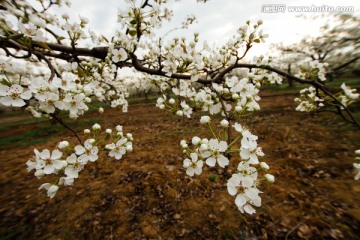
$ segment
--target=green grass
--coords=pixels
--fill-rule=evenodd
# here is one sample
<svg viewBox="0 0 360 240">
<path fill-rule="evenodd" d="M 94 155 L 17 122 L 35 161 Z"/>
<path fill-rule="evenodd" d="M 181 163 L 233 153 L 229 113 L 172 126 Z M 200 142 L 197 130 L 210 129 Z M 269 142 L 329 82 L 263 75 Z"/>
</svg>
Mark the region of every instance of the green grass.
<svg viewBox="0 0 360 240">
<path fill-rule="evenodd" d="M 69 135 L 73 135 L 69 131 L 62 126 L 58 124 L 52 124 L 54 125 L 48 124 L 42 124 L 41 126 L 34 129 L 31 129 L 15 136 L 8 137 L 4 138 L 0 138 L 0 149 L 3 149 L 9 147 L 9 145 L 18 147 L 22 147 L 46 142 L 52 138 L 57 136 L 61 132 L 63 133 L 67 131 Z M 85 125 L 90 126 L 99 121 L 91 120 L 82 120 L 78 121 L 67 122 L 68 126 L 75 130 L 80 128 L 80 127 Z M 10 123 L 7 127 L 8 128 L 12 126 Z M 17 123 L 12 125 L 18 125 Z M 5 128 L 3 126 L 3 131 Z"/>
</svg>

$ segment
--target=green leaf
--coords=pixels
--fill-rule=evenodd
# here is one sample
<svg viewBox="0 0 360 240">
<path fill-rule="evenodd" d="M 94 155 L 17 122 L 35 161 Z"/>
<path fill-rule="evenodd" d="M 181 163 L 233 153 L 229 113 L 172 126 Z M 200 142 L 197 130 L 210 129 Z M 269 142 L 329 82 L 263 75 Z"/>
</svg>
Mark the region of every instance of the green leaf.
<svg viewBox="0 0 360 240">
<path fill-rule="evenodd" d="M 210 180 L 208 181 L 215 182 L 216 182 L 216 180 L 218 176 L 215 174 L 211 174 L 213 175 L 210 175 L 208 179 Z"/>
<path fill-rule="evenodd" d="M 59 41 L 66 39 L 64 38 L 66 37 L 58 36 L 56 39 Z"/>
<path fill-rule="evenodd" d="M 260 39 L 254 39 L 255 44 L 256 43 L 260 43 Z"/>
<path fill-rule="evenodd" d="M 107 42 L 108 44 L 109 42 L 109 41 L 103 34 L 102 36 L 103 40 Z"/>
<path fill-rule="evenodd" d="M 0 82 L 2 84 L 6 86 L 11 87 L 11 83 L 7 80 L 4 78 L 2 78 Z"/>
<path fill-rule="evenodd" d="M 77 67 L 78 75 L 80 78 L 84 76 L 84 72 L 79 66 L 78 69 Z"/>
<path fill-rule="evenodd" d="M 46 43 L 42 42 L 40 42 L 36 43 L 41 47 L 50 51 L 52 50 Z"/>
<path fill-rule="evenodd" d="M 20 39 L 25 35 L 21 34 L 14 34 L 8 37 L 11 39 L 16 40 Z"/>
<path fill-rule="evenodd" d="M 131 25 L 136 25 L 137 21 L 135 19 L 131 21 L 130 22 Z"/>
<path fill-rule="evenodd" d="M 136 36 L 137 33 L 136 30 L 129 30 L 129 32 L 128 33 L 132 36 Z"/>
</svg>

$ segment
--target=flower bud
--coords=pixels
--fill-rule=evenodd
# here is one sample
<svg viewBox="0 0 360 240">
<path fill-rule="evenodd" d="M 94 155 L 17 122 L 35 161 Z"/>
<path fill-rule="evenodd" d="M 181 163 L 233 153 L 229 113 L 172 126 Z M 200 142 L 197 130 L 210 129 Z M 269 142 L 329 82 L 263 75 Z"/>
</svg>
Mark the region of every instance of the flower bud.
<svg viewBox="0 0 360 240">
<path fill-rule="evenodd" d="M 357 151 L 356 149 L 355 154 L 359 154 L 360 156 L 360 149 L 358 150 Z"/>
<path fill-rule="evenodd" d="M 172 97 L 169 101 L 170 104 L 175 104 L 175 101 Z"/>
<path fill-rule="evenodd" d="M 133 149 L 132 145 L 127 145 L 126 148 L 127 151 L 131 152 Z"/>
<path fill-rule="evenodd" d="M 112 132 L 112 129 L 106 129 L 106 133 L 109 134 L 113 133 Z"/>
<path fill-rule="evenodd" d="M 127 133 L 127 135 L 126 135 L 128 139 L 132 140 L 133 138 L 132 134 L 131 133 Z"/>
<path fill-rule="evenodd" d="M 93 130 L 100 130 L 101 128 L 101 126 L 99 124 L 95 123 L 92 127 Z"/>
<path fill-rule="evenodd" d="M 101 106 L 98 111 L 100 113 L 104 113 L 104 110 Z"/>
<path fill-rule="evenodd" d="M 269 174 L 265 174 L 265 177 L 266 181 L 273 183 L 275 181 L 275 177 L 273 175 Z"/>
<path fill-rule="evenodd" d="M 196 136 L 192 138 L 192 144 L 194 145 L 198 145 L 200 143 L 201 139 L 198 137 Z"/>
<path fill-rule="evenodd" d="M 59 141 L 58 147 L 59 149 L 63 149 L 69 146 L 69 142 L 67 141 L 61 141 L 60 143 Z"/>
<path fill-rule="evenodd" d="M 84 132 L 86 134 L 90 134 L 90 130 L 89 129 L 85 129 Z"/>
<path fill-rule="evenodd" d="M 183 116 L 183 111 L 182 110 L 178 110 L 176 113 L 176 115 L 181 116 Z"/>
<path fill-rule="evenodd" d="M 267 163 L 265 162 L 261 162 L 260 165 L 261 168 L 267 170 L 269 170 L 269 167 Z"/>
<path fill-rule="evenodd" d="M 210 122 L 210 117 L 208 116 L 202 116 L 200 120 L 200 123 L 205 124 Z"/>
<path fill-rule="evenodd" d="M 201 143 L 200 149 L 203 151 L 208 150 L 208 145 L 204 143 L 202 145 Z"/>
<path fill-rule="evenodd" d="M 226 128 L 227 127 L 229 126 L 229 122 L 225 119 L 223 119 L 220 123 L 221 126 Z"/>
<path fill-rule="evenodd" d="M 121 125 L 117 125 L 116 127 L 116 131 L 121 132 L 123 131 L 123 127 Z"/>
</svg>

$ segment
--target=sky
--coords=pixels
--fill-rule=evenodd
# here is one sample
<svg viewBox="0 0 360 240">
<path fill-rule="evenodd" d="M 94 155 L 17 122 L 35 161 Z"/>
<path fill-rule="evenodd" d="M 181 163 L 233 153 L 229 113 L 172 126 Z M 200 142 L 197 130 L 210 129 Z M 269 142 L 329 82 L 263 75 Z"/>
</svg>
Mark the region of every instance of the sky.
<svg viewBox="0 0 360 240">
<path fill-rule="evenodd" d="M 332 0 L 226 0 L 210 0 L 206 3 L 199 3 L 195 0 L 168 0 L 168 6 L 174 13 L 174 17 L 170 23 L 165 23 L 159 33 L 163 34 L 169 30 L 177 26 L 190 14 L 194 14 L 197 18 L 197 23 L 193 25 L 188 29 L 174 32 L 173 35 L 189 37 L 195 32 L 199 33 L 200 41 L 207 40 L 208 43 L 222 44 L 234 34 L 239 27 L 244 25 L 247 20 L 254 22 L 260 19 L 264 21 L 262 29 L 265 33 L 269 34 L 265 44 L 257 44 L 249 53 L 250 57 L 256 55 L 265 54 L 269 51 L 271 43 L 278 43 L 283 42 L 286 44 L 296 43 L 305 36 L 315 36 L 320 34 L 319 29 L 323 22 L 319 20 L 308 20 L 297 17 L 300 13 L 308 17 L 315 15 L 321 15 L 327 7 L 336 7 L 349 6 L 354 8 L 353 14 L 360 15 L 360 0 L 348 0 L 344 1 Z M 108 0 L 104 1 L 94 0 L 73 0 L 71 9 L 66 10 L 73 17 L 77 19 L 79 15 L 87 17 L 90 21 L 89 25 L 91 29 L 106 36 L 110 36 L 117 27 L 117 13 L 118 9 L 124 9 L 125 4 L 124 0 Z M 317 8 L 319 12 L 290 12 L 290 8 L 294 6 L 317 7 L 322 6 L 324 10 Z M 284 12 L 275 12 L 274 6 L 285 6 Z"/>
</svg>

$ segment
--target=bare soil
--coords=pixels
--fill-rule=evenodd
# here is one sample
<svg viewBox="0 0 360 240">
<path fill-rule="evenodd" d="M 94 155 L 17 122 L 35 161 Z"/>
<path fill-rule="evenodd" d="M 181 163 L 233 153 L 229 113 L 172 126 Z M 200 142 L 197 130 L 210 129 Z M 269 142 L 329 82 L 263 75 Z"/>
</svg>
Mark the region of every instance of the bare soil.
<svg viewBox="0 0 360 240">
<path fill-rule="evenodd" d="M 87 115 L 82 119 L 101 119 L 103 128 L 113 128 L 118 124 L 124 125 L 124 132 L 131 132 L 134 137 L 134 150 L 118 162 L 104 155 L 96 163 L 88 164 L 72 187 L 61 187 L 55 198 L 50 200 L 44 192 L 36 190 L 45 180 L 38 180 L 26 170 L 26 161 L 33 153 L 33 149 L 55 148 L 57 142 L 64 139 L 76 142 L 66 130 L 43 144 L 28 145 L 21 148 L 11 145 L 1 150 L 0 173 L 0 239 L 360 239 L 360 183 L 352 179 L 354 175 L 352 164 L 355 158 L 354 151 L 360 148 L 360 130 L 348 125 L 337 116 L 327 112 L 317 115 L 294 112 L 293 96 L 263 97 L 261 103 L 262 111 L 240 121 L 259 136 L 259 143 L 266 155 L 262 159 L 270 165 L 270 173 L 276 176 L 276 183 L 261 185 L 263 204 L 254 215 L 244 215 L 237 210 L 233 198 L 227 192 L 223 181 L 209 182 L 209 177 L 214 173 L 213 169 L 205 167 L 202 175 L 191 178 L 186 175 L 182 165 L 183 156 L 179 144 L 181 139 L 191 140 L 191 136 L 210 137 L 199 123 L 199 116 L 190 119 L 182 119 L 155 108 L 153 104 L 137 104 L 130 107 L 127 114 L 109 108 L 102 116 L 95 113 Z M 47 123 L 33 123 L 1 130 L 0 139 L 37 129 Z M 78 127 L 79 132 L 92 126 Z M 2 118 L 2 124 L 8 120 Z"/>
</svg>

